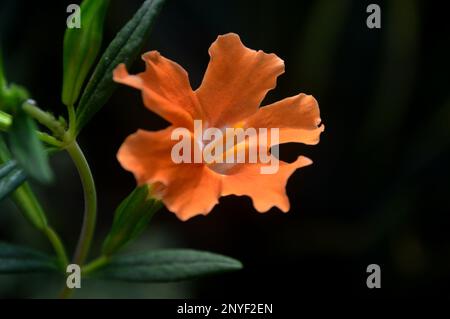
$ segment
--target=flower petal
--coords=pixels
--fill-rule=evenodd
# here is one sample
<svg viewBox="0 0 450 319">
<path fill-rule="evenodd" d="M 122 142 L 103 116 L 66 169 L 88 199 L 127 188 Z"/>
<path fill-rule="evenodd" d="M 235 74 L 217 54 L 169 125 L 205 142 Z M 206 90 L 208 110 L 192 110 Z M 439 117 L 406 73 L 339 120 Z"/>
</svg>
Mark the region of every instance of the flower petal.
<svg viewBox="0 0 450 319">
<path fill-rule="evenodd" d="M 294 163 L 287 163 L 279 160 L 279 170 L 274 174 L 261 174 L 261 168 L 266 164 L 241 164 L 234 166 L 233 171 L 223 176 L 222 196 L 234 194 L 239 196 L 244 195 L 251 197 L 254 206 L 257 211 L 262 212 L 268 211 L 271 207 L 276 206 L 284 212 L 289 212 L 290 204 L 285 190 L 286 184 L 288 179 L 296 169 L 309 165 L 313 162 L 309 159 L 300 155 Z"/>
<path fill-rule="evenodd" d="M 152 51 L 141 56 L 146 63 L 146 71 L 135 75 L 128 74 L 124 64 L 118 65 L 114 71 L 113 77 L 116 82 L 122 83 L 141 90 L 145 106 L 175 125 L 189 128 L 192 123 L 192 119 L 199 118 L 199 113 L 200 107 L 197 98 L 191 88 L 187 72 L 181 66 L 174 62 L 161 56 L 158 51 Z"/>
<path fill-rule="evenodd" d="M 295 142 L 314 145 L 319 142 L 320 135 L 324 130 L 324 125 L 320 125 L 321 121 L 319 107 L 315 98 L 310 95 L 306 95 L 302 93 L 296 96 L 287 98 L 267 106 L 262 107 L 251 117 L 246 122 L 246 126 L 256 128 L 279 128 L 279 144 L 291 142 Z"/>
<path fill-rule="evenodd" d="M 127 137 L 118 152 L 117 157 L 123 168 L 133 173 L 138 183 L 139 184 L 157 182 L 168 183 L 168 176 L 175 165 L 171 158 L 171 150 L 174 143 L 171 139 L 171 133 L 174 127 L 168 127 L 166 129 L 154 132 L 139 130 L 135 133 Z"/>
<path fill-rule="evenodd" d="M 128 137 L 122 145 L 117 156 L 120 163 L 127 170 L 132 172 L 140 185 L 145 183 L 157 185 L 157 195 L 164 203 L 169 210 L 173 212 L 183 221 L 200 214 L 206 215 L 217 204 L 221 189 L 221 176 L 209 169 L 204 164 L 186 163 L 175 164 L 171 157 L 172 146 L 178 141 L 172 141 L 171 136 L 174 126 L 163 130 L 155 132 L 140 130 Z"/>
<path fill-rule="evenodd" d="M 262 51 L 251 50 L 243 45 L 238 35 L 230 33 L 219 37 L 209 48 L 210 61 L 201 86 L 195 91 L 210 127 L 216 127 L 231 126 L 235 123 L 255 113 L 269 90 L 275 87 L 277 77 L 284 72 L 284 62 L 274 54 L 267 54 Z"/>
<path fill-rule="evenodd" d="M 180 219 L 184 221 L 197 215 L 207 215 L 218 202 L 221 192 L 222 183 L 221 182 L 222 177 L 211 170 L 204 165 L 198 164 L 178 164 L 179 167 L 175 175 L 173 175 L 167 187 L 162 196 L 162 200 L 169 210 L 175 213 Z"/>
</svg>

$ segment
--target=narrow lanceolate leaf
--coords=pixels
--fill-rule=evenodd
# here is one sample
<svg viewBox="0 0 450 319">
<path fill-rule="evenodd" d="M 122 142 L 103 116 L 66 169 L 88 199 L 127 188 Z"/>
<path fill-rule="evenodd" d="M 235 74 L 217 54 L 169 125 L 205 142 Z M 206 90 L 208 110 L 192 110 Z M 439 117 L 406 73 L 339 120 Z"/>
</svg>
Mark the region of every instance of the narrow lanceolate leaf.
<svg viewBox="0 0 450 319">
<path fill-rule="evenodd" d="M 81 88 L 88 73 L 96 59 L 101 46 L 103 31 L 104 20 L 108 6 L 110 0 L 84 0 L 81 5 L 80 9 L 81 19 L 81 28 L 67 28 L 65 33 L 64 40 L 63 65 L 63 77 L 62 100 L 65 105 L 73 105 L 79 96 Z"/>
<path fill-rule="evenodd" d="M 222 255 L 201 251 L 182 249 L 174 249 L 172 250 L 165 250 L 151 251 L 143 253 L 116 257 L 106 266 L 98 271 L 97 275 L 103 278 L 127 281 L 140 282 L 169 282 L 192 279 L 203 276 L 238 270 L 242 268 L 242 264 L 236 260 Z"/>
<path fill-rule="evenodd" d="M 0 201 L 1 201 L 8 196 L 14 191 L 23 183 L 24 183 L 26 179 L 26 175 L 23 170 L 15 168 L 9 174 L 5 176 L 0 179 Z"/>
<path fill-rule="evenodd" d="M 24 182 L 12 195 L 12 198 L 17 206 L 25 217 L 38 229 L 43 230 L 47 227 L 47 220 L 43 209 L 37 199 L 28 182 Z"/>
<path fill-rule="evenodd" d="M 49 165 L 47 154 L 42 144 L 36 135 L 37 127 L 33 119 L 30 118 L 23 110 L 19 109 L 14 117 L 13 122 L 8 135 L 12 154 L 14 158 L 23 169 L 24 169 L 28 176 L 32 177 L 41 182 L 45 183 L 51 181 L 52 177 L 52 172 Z"/>
<path fill-rule="evenodd" d="M 12 160 L 9 161 L 0 165 L 0 180 L 7 175 L 16 168 L 17 168 L 17 164 L 16 161 Z"/>
<path fill-rule="evenodd" d="M 12 198 L 23 214 L 35 227 L 42 230 L 47 226 L 47 222 L 45 214 L 42 208 L 36 198 L 28 183 L 25 182 L 17 188 L 12 194 Z M 7 164 L 6 168 L 2 166 L 4 170 L 0 174 L 2 177 L 9 176 L 11 185 L 5 188 L 4 194 L 1 190 L 0 192 L 0 200 L 5 197 L 26 177 L 21 169 L 22 173 L 18 177 L 14 175 L 19 168 L 16 163 L 16 161 L 11 161 L 11 155 L 2 136 L 0 136 L 0 163 Z M 12 170 L 6 173 L 10 175 L 2 175 L 7 169 L 11 169 L 12 165 L 11 162 L 15 164 Z M 14 181 L 14 177 L 19 180 Z M 2 183 L 0 177 L 0 185 Z M 0 189 L 2 189 L 1 185 Z"/>
<path fill-rule="evenodd" d="M 113 224 L 110 231 L 103 244 L 102 253 L 108 256 L 115 253 L 128 243 L 140 235 L 146 228 L 154 214 L 162 206 L 158 200 L 149 197 L 149 189 L 148 185 L 144 185 L 136 188 L 117 208 L 114 217 Z"/>
<path fill-rule="evenodd" d="M 112 94 L 116 86 L 112 78 L 112 74 L 115 67 L 121 63 L 125 63 L 128 67 L 133 62 L 140 51 L 143 45 L 148 39 L 149 34 L 154 21 L 158 14 L 165 0 L 146 0 L 130 21 L 119 31 L 102 56 L 86 88 L 81 97 L 77 111 L 77 133 L 83 128 L 92 117 L 105 104 Z"/>
<path fill-rule="evenodd" d="M 46 272 L 57 271 L 56 265 L 53 259 L 46 255 L 32 249 L 2 242 L 0 242 L 0 274 L 11 273 L 25 273 Z"/>
<path fill-rule="evenodd" d="M 6 197 L 17 188 L 25 181 L 26 177 L 22 170 L 17 167 L 16 161 L 12 160 L 0 165 L 0 201 Z"/>
<path fill-rule="evenodd" d="M 4 150 L 5 146 L 0 135 L 0 197 L 0 201 L 7 197 L 12 192 L 17 188 L 25 181 L 26 177 L 22 170 L 19 169 L 16 161 L 10 160 Z"/>
</svg>

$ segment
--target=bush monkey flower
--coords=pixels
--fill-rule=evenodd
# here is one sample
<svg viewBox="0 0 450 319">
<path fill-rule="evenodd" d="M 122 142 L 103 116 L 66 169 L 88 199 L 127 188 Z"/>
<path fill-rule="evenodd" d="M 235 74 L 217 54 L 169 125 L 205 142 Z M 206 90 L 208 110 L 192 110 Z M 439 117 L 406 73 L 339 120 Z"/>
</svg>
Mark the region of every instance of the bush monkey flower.
<svg viewBox="0 0 450 319">
<path fill-rule="evenodd" d="M 145 71 L 136 75 L 130 75 L 122 63 L 114 70 L 114 80 L 141 90 L 144 105 L 171 123 L 166 129 L 155 131 L 139 130 L 128 137 L 120 148 L 117 157 L 123 168 L 133 173 L 138 184 L 152 184 L 152 196 L 161 199 L 167 208 L 183 220 L 202 214 L 207 215 L 217 203 L 220 196 L 235 195 L 245 195 L 250 197 L 256 210 L 262 213 L 275 206 L 285 212 L 289 211 L 290 204 L 285 189 L 288 177 L 297 169 L 312 164 L 311 160 L 301 155 L 294 162 L 288 163 L 278 159 L 278 144 L 293 142 L 311 145 L 317 144 L 324 127 L 321 122 L 318 104 L 314 97 L 302 93 L 263 107 L 259 107 L 267 93 L 276 86 L 276 78 L 284 72 L 284 61 L 275 55 L 249 49 L 243 45 L 237 34 L 230 33 L 218 37 L 209 49 L 210 61 L 200 87 L 194 91 L 191 87 L 187 73 L 181 66 L 153 51 L 145 53 L 142 57 L 146 65 Z"/>
</svg>

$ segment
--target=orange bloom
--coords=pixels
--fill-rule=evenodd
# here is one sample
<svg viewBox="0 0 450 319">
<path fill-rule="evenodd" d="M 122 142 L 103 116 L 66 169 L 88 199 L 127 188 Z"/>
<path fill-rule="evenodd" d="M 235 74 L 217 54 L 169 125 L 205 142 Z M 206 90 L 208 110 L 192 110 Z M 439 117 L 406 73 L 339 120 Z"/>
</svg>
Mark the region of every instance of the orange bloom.
<svg viewBox="0 0 450 319">
<path fill-rule="evenodd" d="M 153 184 L 152 195 L 160 198 L 169 210 L 175 213 L 183 221 L 200 214 L 207 215 L 217 203 L 220 196 L 233 195 L 246 195 L 252 198 L 254 207 L 261 213 L 275 206 L 285 212 L 289 210 L 289 200 L 285 191 L 287 180 L 296 169 L 313 163 L 310 159 L 301 156 L 293 163 L 279 162 L 279 170 L 274 174 L 260 174 L 260 168 L 267 164 L 261 162 L 228 164 L 208 163 L 175 163 L 171 156 L 172 147 L 178 142 L 171 139 L 172 131 L 178 127 L 183 127 L 193 131 L 194 120 L 201 120 L 208 126 L 222 129 L 235 127 L 248 128 L 279 128 L 279 143 L 295 142 L 313 145 L 318 143 L 320 134 L 324 129 L 321 120 L 317 101 L 310 95 L 300 94 L 260 108 L 261 103 L 268 91 L 276 87 L 276 78 L 284 72 L 284 62 L 275 55 L 249 49 L 242 44 L 238 35 L 231 33 L 218 37 L 209 49 L 210 61 L 201 85 L 195 92 L 190 85 L 187 72 L 179 65 L 172 61 L 163 57 L 156 51 L 145 53 L 142 57 L 146 64 L 146 71 L 136 75 L 129 75 L 123 63 L 114 70 L 114 80 L 140 90 L 146 107 L 169 121 L 172 125 L 163 130 L 154 132 L 139 130 L 127 138 L 118 152 L 118 160 L 125 169 L 133 173 L 138 184 Z M 274 145 L 269 143 L 268 148 Z"/>
</svg>

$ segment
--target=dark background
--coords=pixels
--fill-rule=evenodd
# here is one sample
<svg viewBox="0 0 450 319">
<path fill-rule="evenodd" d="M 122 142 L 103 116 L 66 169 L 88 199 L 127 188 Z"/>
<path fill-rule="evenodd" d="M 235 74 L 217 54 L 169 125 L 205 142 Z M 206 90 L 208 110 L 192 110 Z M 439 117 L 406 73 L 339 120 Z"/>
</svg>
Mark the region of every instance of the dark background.
<svg viewBox="0 0 450 319">
<path fill-rule="evenodd" d="M 165 210 L 159 213 L 141 239 L 128 250 L 168 247 L 188 247 L 226 254 L 241 260 L 245 266 L 244 271 L 178 284 L 127 284 L 87 280 L 77 297 L 246 297 L 269 300 L 275 297 L 413 297 L 428 295 L 448 296 L 450 277 L 450 238 L 449 161 L 450 157 L 449 26 L 443 2 L 409 0 L 375 1 L 324 0 L 312 1 L 171 0 L 166 4 L 143 51 L 156 49 L 188 70 L 193 88 L 198 86 L 208 62 L 207 49 L 219 34 L 237 32 L 247 47 L 276 53 L 286 62 L 286 73 L 279 78 L 277 88 L 270 93 L 263 105 L 302 92 L 314 95 L 319 101 L 322 118 L 326 128 L 317 147 L 294 144 L 281 146 L 281 158 L 291 161 L 301 154 L 313 158 L 314 164 L 293 174 L 287 186 L 292 208 L 287 215 L 275 209 L 260 215 L 253 209 L 250 199 L 232 196 L 223 198 L 209 215 L 182 222 Z M 62 74 L 62 42 L 69 1 L 12 1 L 0 0 L 1 44 L 9 80 L 26 86 L 40 106 L 60 115 L 65 113 L 60 98 Z M 99 214 L 95 254 L 111 223 L 115 207 L 135 186 L 134 178 L 120 167 L 114 155 L 125 137 L 139 128 L 159 130 L 168 124 L 144 108 L 138 91 L 121 85 L 107 104 L 82 133 L 79 140 L 91 165 L 98 189 Z M 74 248 L 80 227 L 82 211 L 82 193 L 77 175 L 68 157 L 61 153 L 51 160 L 58 179 L 51 187 L 34 187 L 42 199 L 51 223 L 61 234 L 71 252 Z M 47 241 L 28 224 L 9 202 L 0 203 L 0 239 L 51 251 Z M 2 275 L 0 279 L 0 297 L 54 296 L 61 282 L 51 277 Z M 137 9 L 142 1 L 112 1 L 105 25 L 104 48 Z M 380 264 L 382 273 L 382 289 L 370 290 L 366 287 L 366 267 L 373 263 Z M 382 12 L 382 29 L 368 29 L 366 7 L 371 2 L 380 4 Z M 143 61 L 135 62 L 134 73 L 143 70 Z"/>
</svg>

